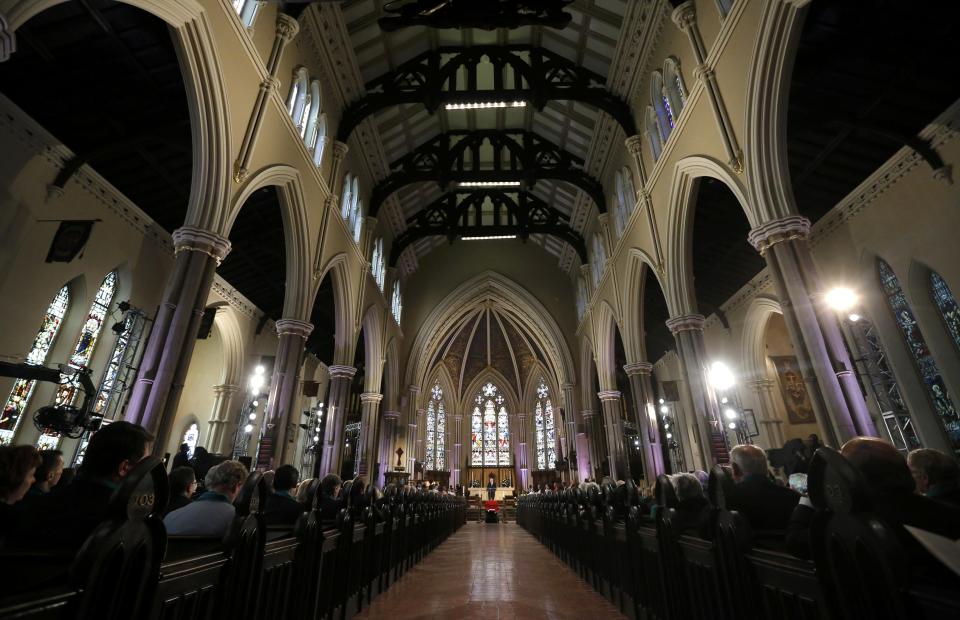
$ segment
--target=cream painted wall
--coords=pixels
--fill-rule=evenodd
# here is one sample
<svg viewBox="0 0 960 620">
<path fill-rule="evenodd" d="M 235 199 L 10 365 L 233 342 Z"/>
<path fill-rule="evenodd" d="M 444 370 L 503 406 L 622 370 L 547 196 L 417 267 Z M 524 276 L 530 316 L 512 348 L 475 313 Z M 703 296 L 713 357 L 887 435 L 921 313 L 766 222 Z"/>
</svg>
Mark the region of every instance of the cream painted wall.
<svg viewBox="0 0 960 620">
<path fill-rule="evenodd" d="M 199 446 L 209 447 L 209 418 L 214 405 L 214 395 L 213 386 L 219 384 L 221 379 L 220 373 L 223 363 L 224 354 L 222 340 L 218 330 L 213 329 L 209 338 L 197 341 L 190 368 L 179 403 L 177 416 L 166 449 L 171 455 L 176 453 L 184 431 L 191 422 L 196 422 L 200 430 Z"/>
</svg>

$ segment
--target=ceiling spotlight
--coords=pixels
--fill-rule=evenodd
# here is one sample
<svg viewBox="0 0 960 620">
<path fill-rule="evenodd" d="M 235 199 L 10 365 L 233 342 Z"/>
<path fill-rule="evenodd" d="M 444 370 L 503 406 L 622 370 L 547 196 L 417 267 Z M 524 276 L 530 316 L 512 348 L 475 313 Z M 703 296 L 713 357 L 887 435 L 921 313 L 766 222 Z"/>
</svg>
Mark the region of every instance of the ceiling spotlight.
<svg viewBox="0 0 960 620">
<path fill-rule="evenodd" d="M 664 429 L 669 429 L 670 427 L 671 426 L 667 423 L 664 424 Z"/>
<path fill-rule="evenodd" d="M 445 109 L 449 110 L 491 109 L 502 108 L 521 108 L 527 105 L 526 101 L 516 100 L 514 101 L 471 102 L 462 102 L 445 104 Z"/>
<path fill-rule="evenodd" d="M 256 419 L 256 414 L 254 413 L 250 413 L 249 416 L 248 416 L 251 421 Z"/>
<path fill-rule="evenodd" d="M 721 399 L 721 403 L 724 404 L 725 404 L 728 402 L 728 398 L 726 397 L 722 397 Z"/>
<path fill-rule="evenodd" d="M 730 388 L 734 385 L 735 381 L 734 375 L 728 366 L 722 362 L 717 361 L 712 364 L 708 373 L 708 378 L 712 386 L 717 390 L 724 391 Z"/>
<path fill-rule="evenodd" d="M 520 187 L 521 183 L 520 181 L 467 181 L 463 182 L 459 182 L 458 187 L 468 188 L 501 187 Z"/>
<path fill-rule="evenodd" d="M 666 401 L 662 398 L 659 399 L 659 404 L 664 404 L 665 402 Z"/>
<path fill-rule="evenodd" d="M 461 237 L 462 240 L 467 241 L 492 240 L 515 239 L 517 235 L 492 235 L 488 236 L 467 236 Z"/>
</svg>

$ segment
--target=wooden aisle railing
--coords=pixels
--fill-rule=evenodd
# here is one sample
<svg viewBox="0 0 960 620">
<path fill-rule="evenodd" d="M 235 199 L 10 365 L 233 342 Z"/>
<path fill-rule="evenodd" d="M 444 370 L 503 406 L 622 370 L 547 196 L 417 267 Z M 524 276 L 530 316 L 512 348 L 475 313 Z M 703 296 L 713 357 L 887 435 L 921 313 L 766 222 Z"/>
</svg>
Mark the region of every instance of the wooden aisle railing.
<svg viewBox="0 0 960 620">
<path fill-rule="evenodd" d="M 160 516 L 166 503 L 167 477 L 161 461 L 149 457 L 134 469 L 111 499 L 110 517 L 97 529 L 73 561 L 67 583 L 25 592 L 16 592 L 16 583 L 1 584 L 7 594 L 0 598 L 0 619 L 193 620 L 223 618 L 234 620 L 277 618 L 346 620 L 364 608 L 466 521 L 466 503 L 463 499 L 388 486 L 382 498 L 375 499 L 370 488 L 363 501 L 342 509 L 335 522 L 320 521 L 316 485 L 311 489 L 310 510 L 304 513 L 292 529 L 265 525 L 260 508 L 266 504 L 266 486 L 257 472 L 251 473 L 235 503 L 238 513 L 226 539 L 166 536 Z M 64 554 L 50 554 L 50 573 L 63 572 Z M 16 562 L 25 557 L 0 554 L 0 562 Z M 43 565 L 33 556 L 31 566 Z"/>
<path fill-rule="evenodd" d="M 861 478 L 837 452 L 822 448 L 816 455 L 810 476 L 810 496 L 818 511 L 812 532 L 813 562 L 793 557 L 773 544 L 762 546 L 759 541 L 772 541 L 770 532 L 753 532 L 741 514 L 726 509 L 723 491 L 731 482 L 722 468 L 714 468 L 709 491 L 712 503 L 699 533 L 678 527 L 674 499 L 661 495 L 656 519 L 651 519 L 641 505 L 637 487 L 630 480 L 626 485 L 598 487 L 524 496 L 518 501 L 517 521 L 631 619 L 678 620 L 827 619 L 960 618 L 960 589 L 913 582 L 909 557 L 896 544 L 895 525 L 878 520 L 865 496 Z M 948 583 L 950 572 L 943 568 Z"/>
</svg>

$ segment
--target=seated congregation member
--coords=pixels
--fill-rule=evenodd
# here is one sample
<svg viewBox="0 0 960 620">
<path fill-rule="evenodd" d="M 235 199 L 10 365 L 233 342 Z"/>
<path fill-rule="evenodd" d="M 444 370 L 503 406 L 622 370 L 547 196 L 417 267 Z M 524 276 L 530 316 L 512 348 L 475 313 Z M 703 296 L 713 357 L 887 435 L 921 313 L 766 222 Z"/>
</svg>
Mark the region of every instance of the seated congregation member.
<svg viewBox="0 0 960 620">
<path fill-rule="evenodd" d="M 958 507 L 960 507 L 960 470 L 955 460 L 943 453 L 933 449 L 917 449 L 910 452 L 907 457 L 907 463 L 916 484 L 916 492 L 931 499 Z"/>
<path fill-rule="evenodd" d="M 227 534 L 236 513 L 233 503 L 239 494 L 248 474 L 246 467 L 238 461 L 228 460 L 213 467 L 208 471 L 205 482 L 206 491 L 199 496 L 195 501 L 184 507 L 169 513 L 163 520 L 169 535 L 180 535 L 222 537 Z"/>
<path fill-rule="evenodd" d="M 273 492 L 268 497 L 264 514 L 266 525 L 293 525 L 305 510 L 305 506 L 295 499 L 293 492 L 297 485 L 299 478 L 299 472 L 293 465 L 282 465 L 276 470 L 273 481 Z"/>
<path fill-rule="evenodd" d="M 810 527 L 816 512 L 811 501 L 808 496 L 808 474 L 797 472 L 789 475 L 789 487 L 801 495 L 799 502 L 794 509 L 787 526 L 787 531 L 785 539 L 787 550 L 796 557 L 804 559 L 811 559 L 812 555 L 810 544 Z"/>
<path fill-rule="evenodd" d="M 165 512 L 167 514 L 184 507 L 191 503 L 191 499 L 197 487 L 197 482 L 193 468 L 188 465 L 173 468 L 168 477 L 170 492 L 170 498 L 167 506 Z"/>
<path fill-rule="evenodd" d="M 675 514 L 674 523 L 678 530 L 696 529 L 699 533 L 707 524 L 711 508 L 700 482 L 694 474 L 686 473 L 682 473 L 672 476 L 671 480 L 675 489 L 678 502 Z"/>
<path fill-rule="evenodd" d="M 37 468 L 35 474 L 35 482 L 27 493 L 27 497 L 47 495 L 59 482 L 64 470 L 64 463 L 61 450 L 44 450 L 39 452 L 41 463 Z"/>
<path fill-rule="evenodd" d="M 860 437 L 849 440 L 841 449 L 841 453 L 862 476 L 876 513 L 889 523 L 910 525 L 954 539 L 960 538 L 960 509 L 945 504 L 915 493 L 915 483 L 905 457 L 891 444 L 877 438 Z"/>
<path fill-rule="evenodd" d="M 321 520 L 328 521 L 334 520 L 342 507 L 342 503 L 339 496 L 342 484 L 340 477 L 332 473 L 326 475 L 321 481 L 321 487 L 320 491 L 321 495 L 319 506 Z"/>
<path fill-rule="evenodd" d="M 738 445 L 733 448 L 730 454 L 735 485 L 726 499 L 727 508 L 741 513 L 748 521 L 754 530 L 782 530 L 786 528 L 792 513 L 800 498 L 799 494 L 792 490 L 772 482 L 768 475 L 767 457 L 763 450 L 753 445 Z"/>
<path fill-rule="evenodd" d="M 117 421 L 103 427 L 92 435 L 76 478 L 67 486 L 58 486 L 46 496 L 34 498 L 24 506 L 17 537 L 23 545 L 31 548 L 64 549 L 78 549 L 105 517 L 111 496 L 124 479 L 149 452 L 154 438 L 147 430 L 138 425 L 123 421 Z"/>
<path fill-rule="evenodd" d="M 3 546 L 3 536 L 15 528 L 17 516 L 13 506 L 23 498 L 31 487 L 34 481 L 35 471 L 41 463 L 41 459 L 35 447 L 28 446 L 0 446 L 0 546 Z"/>
</svg>

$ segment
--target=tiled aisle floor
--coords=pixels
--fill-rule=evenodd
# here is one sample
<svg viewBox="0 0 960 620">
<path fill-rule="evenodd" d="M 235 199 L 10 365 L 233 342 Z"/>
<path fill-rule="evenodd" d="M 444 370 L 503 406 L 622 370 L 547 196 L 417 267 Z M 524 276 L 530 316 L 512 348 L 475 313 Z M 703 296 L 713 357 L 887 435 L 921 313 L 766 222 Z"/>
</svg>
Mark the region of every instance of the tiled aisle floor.
<svg viewBox="0 0 960 620">
<path fill-rule="evenodd" d="M 515 523 L 493 525 L 468 523 L 380 596 L 357 618 L 407 620 L 433 618 L 522 620 L 531 619 L 598 620 L 623 618 L 616 608 L 589 586 L 534 538 Z"/>
</svg>

